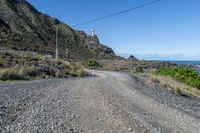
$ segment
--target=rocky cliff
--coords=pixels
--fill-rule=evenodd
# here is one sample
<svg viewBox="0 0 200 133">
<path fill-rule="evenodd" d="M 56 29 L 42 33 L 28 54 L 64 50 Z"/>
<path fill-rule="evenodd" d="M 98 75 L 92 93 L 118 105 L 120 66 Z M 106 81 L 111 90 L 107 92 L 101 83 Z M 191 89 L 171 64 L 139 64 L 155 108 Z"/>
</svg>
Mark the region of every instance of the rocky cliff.
<svg viewBox="0 0 200 133">
<path fill-rule="evenodd" d="M 0 47 L 26 51 L 34 51 L 39 52 L 44 54 L 48 54 L 55 55 L 55 46 L 56 26 L 59 30 L 58 35 L 59 55 L 65 57 L 67 48 L 69 51 L 69 58 L 79 59 L 83 59 L 98 58 L 98 59 L 105 58 L 116 58 L 116 56 L 112 49 L 104 45 L 100 44 L 99 40 L 97 36 L 89 36 L 82 31 L 78 31 L 73 29 L 66 24 L 60 21 L 45 14 L 41 13 L 26 1 L 24 0 L 0 0 Z"/>
</svg>

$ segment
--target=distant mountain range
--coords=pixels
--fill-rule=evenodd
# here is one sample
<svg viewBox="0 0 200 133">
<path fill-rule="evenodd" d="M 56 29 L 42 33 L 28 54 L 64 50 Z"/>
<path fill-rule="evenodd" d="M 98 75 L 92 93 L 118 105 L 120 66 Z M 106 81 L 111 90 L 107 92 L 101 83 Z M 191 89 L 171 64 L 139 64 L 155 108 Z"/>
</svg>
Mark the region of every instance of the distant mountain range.
<svg viewBox="0 0 200 133">
<path fill-rule="evenodd" d="M 66 48 L 69 52 L 69 58 L 76 59 L 84 59 L 99 58 L 97 59 L 106 58 L 106 59 L 113 58 L 118 58 L 112 49 L 104 45 L 100 44 L 99 40 L 97 36 L 89 36 L 84 32 L 73 29 L 66 24 L 60 21 L 45 14 L 41 13 L 26 1 L 24 0 L 0 0 L 0 47 L 18 50 L 31 51 L 36 51 L 44 54 L 48 54 L 55 55 L 55 47 L 56 29 L 57 26 L 59 30 L 58 35 L 59 52 L 59 56 L 65 57 L 66 53 Z"/>
</svg>

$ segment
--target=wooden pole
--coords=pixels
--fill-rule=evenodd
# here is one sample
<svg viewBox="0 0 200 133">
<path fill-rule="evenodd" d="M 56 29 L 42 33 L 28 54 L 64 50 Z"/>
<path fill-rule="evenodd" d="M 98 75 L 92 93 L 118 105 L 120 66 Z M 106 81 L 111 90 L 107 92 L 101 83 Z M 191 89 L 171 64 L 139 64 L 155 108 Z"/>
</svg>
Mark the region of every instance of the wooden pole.
<svg viewBox="0 0 200 133">
<path fill-rule="evenodd" d="M 56 27 L 56 63 L 58 60 L 58 27 Z"/>
</svg>

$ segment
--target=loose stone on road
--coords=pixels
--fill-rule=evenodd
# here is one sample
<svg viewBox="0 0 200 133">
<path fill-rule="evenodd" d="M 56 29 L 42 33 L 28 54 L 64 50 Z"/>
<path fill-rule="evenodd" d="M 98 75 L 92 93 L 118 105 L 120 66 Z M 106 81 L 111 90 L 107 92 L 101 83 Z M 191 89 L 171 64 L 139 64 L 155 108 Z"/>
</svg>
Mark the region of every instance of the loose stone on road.
<svg viewBox="0 0 200 133">
<path fill-rule="evenodd" d="M 147 90 L 151 91 L 151 87 L 143 84 L 137 85 L 137 78 L 134 78 L 123 73 L 114 72 L 98 71 L 95 70 L 96 77 L 61 79 L 53 79 L 38 81 L 31 81 L 11 84 L 5 83 L 0 83 L 0 132 L 4 133 L 11 132 L 17 132 L 22 133 L 26 132 L 35 133 L 64 132 L 80 132 L 89 133 L 110 132 L 117 133 L 115 132 L 127 133 L 131 132 L 136 133 L 149 132 L 184 133 L 200 133 L 200 119 L 197 112 L 200 112 L 200 103 L 199 99 L 191 99 L 184 104 L 184 98 L 180 100 L 183 102 L 178 104 L 182 107 L 177 107 L 175 102 L 168 102 L 167 95 L 166 93 L 166 103 L 162 101 L 165 97 L 161 100 L 158 97 L 146 92 Z M 195 111 L 186 107 L 185 108 L 186 103 L 190 106 L 196 105 Z"/>
</svg>

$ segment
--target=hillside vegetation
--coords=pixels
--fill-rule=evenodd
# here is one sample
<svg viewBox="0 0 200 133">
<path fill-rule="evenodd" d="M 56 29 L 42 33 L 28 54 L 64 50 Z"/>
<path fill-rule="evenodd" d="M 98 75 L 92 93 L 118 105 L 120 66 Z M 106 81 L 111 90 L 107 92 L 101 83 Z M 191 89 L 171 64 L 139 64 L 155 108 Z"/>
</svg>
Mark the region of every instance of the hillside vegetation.
<svg viewBox="0 0 200 133">
<path fill-rule="evenodd" d="M 41 13 L 26 1 L 24 0 L 1 0 L 0 3 L 0 47 L 17 50 L 38 52 L 42 54 L 46 54 L 55 55 L 55 48 L 56 28 L 58 28 L 58 43 L 59 47 L 58 48 L 60 57 L 66 57 L 72 59 L 80 60 L 98 58 L 96 59 L 108 58 L 112 59 L 117 57 L 111 48 L 101 44 L 97 36 L 88 36 L 85 32 L 76 30 L 72 28 L 66 24 L 62 22 L 57 19 Z"/>
</svg>

